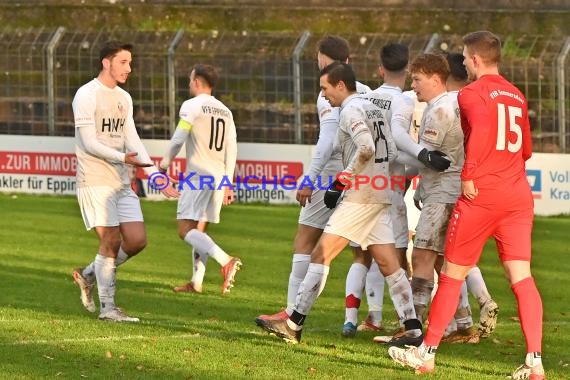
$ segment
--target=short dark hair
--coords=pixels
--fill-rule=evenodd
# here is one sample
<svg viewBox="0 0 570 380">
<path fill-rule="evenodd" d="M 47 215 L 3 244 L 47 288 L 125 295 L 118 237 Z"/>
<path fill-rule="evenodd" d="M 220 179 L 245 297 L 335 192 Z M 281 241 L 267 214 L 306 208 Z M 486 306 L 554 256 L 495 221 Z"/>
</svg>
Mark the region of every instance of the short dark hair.
<svg viewBox="0 0 570 380">
<path fill-rule="evenodd" d="M 211 65 L 205 64 L 196 64 L 193 68 L 195 78 L 198 77 L 202 78 L 211 89 L 215 88 L 219 79 L 219 74 L 218 69 Z"/>
<path fill-rule="evenodd" d="M 338 61 L 334 61 L 321 70 L 320 76 L 328 75 L 328 82 L 333 85 L 337 85 L 340 81 L 344 82 L 346 88 L 350 91 L 356 91 L 356 77 L 354 72 L 351 66 L 347 63 Z"/>
<path fill-rule="evenodd" d="M 465 82 L 468 78 L 468 74 L 463 62 L 464 62 L 464 56 L 459 53 L 448 53 L 446 57 L 449 65 L 450 71 L 450 76 L 455 80 L 459 82 Z"/>
<path fill-rule="evenodd" d="M 399 43 L 388 43 L 381 48 L 380 55 L 380 63 L 386 70 L 396 72 L 400 71 L 406 68 L 408 64 L 409 58 L 409 50 L 407 46 Z"/>
<path fill-rule="evenodd" d="M 327 56 L 334 60 L 345 62 L 348 60 L 350 51 L 348 42 L 343 38 L 338 36 L 331 35 L 323 37 L 318 43 L 317 48 L 318 52 Z"/>
<path fill-rule="evenodd" d="M 133 46 L 132 44 L 126 43 L 116 40 L 111 40 L 106 42 L 105 42 L 100 50 L 99 59 L 100 64 L 102 69 L 102 60 L 106 58 L 111 59 L 119 52 L 123 50 L 127 51 L 132 52 Z"/>
</svg>

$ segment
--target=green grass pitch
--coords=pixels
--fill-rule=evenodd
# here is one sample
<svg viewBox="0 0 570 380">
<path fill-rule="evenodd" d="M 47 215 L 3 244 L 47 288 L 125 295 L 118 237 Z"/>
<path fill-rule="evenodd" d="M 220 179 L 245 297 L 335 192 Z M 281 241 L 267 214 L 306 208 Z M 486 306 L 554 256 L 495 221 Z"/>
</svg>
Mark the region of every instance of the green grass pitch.
<svg viewBox="0 0 570 380">
<path fill-rule="evenodd" d="M 339 336 L 344 316 L 344 279 L 352 258 L 347 250 L 333 264 L 326 288 L 307 320 L 301 345 L 290 345 L 261 331 L 254 323 L 255 315 L 277 311 L 285 304 L 287 282 L 290 269 L 292 241 L 296 230 L 298 208 L 293 206 L 235 205 L 223 208 L 221 225 L 211 225 L 210 234 L 227 251 L 242 258 L 244 265 L 230 294 L 220 295 L 221 277 L 217 263 L 209 261 L 203 294 L 174 294 L 172 286 L 188 281 L 191 270 L 190 248 L 177 238 L 174 202 L 143 202 L 149 244 L 143 252 L 118 270 L 117 303 L 131 314 L 141 318 L 141 324 L 120 324 L 98 321 L 97 315 L 86 312 L 79 302 L 79 292 L 70 275 L 72 268 L 90 262 L 97 250 L 97 240 L 93 232 L 85 232 L 75 198 L 0 194 L 0 379 L 355 379 L 359 378 L 416 379 L 417 375 L 389 361 L 386 347 L 372 343 L 373 334 L 358 334 L 354 340 Z M 535 222 L 533 246 L 533 271 L 545 305 L 543 355 L 548 379 L 570 378 L 570 247 L 567 240 L 570 223 L 569 217 L 539 218 Z M 498 260 L 493 242 L 488 243 L 480 265 L 490 291 L 500 306 L 499 323 L 494 334 L 477 345 L 440 345 L 437 372 L 424 377 L 430 379 L 505 379 L 524 358 L 524 340 L 518 323 L 515 301 Z M 384 319 L 388 328 L 395 327 L 395 315 L 389 298 L 385 296 Z M 478 306 L 473 302 L 474 320 L 478 319 Z M 365 316 L 364 301 L 360 316 Z"/>
</svg>

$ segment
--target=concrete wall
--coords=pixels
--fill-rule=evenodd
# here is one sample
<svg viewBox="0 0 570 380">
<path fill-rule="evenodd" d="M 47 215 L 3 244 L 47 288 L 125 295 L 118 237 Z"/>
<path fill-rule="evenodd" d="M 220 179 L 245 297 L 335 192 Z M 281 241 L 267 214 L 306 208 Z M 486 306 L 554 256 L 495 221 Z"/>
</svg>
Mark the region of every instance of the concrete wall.
<svg viewBox="0 0 570 380">
<path fill-rule="evenodd" d="M 354 0 L 348 1 L 342 0 L 215 0 L 148 0 L 147 3 L 158 4 L 214 7 L 221 6 L 229 6 L 233 7 L 246 5 L 251 6 L 276 7 L 298 7 L 307 8 L 311 7 L 344 8 L 403 8 L 407 9 L 420 7 L 430 9 L 438 8 L 442 9 L 469 10 L 477 9 L 482 10 L 534 10 L 539 11 L 570 10 L 570 3 L 566 0 L 479 0 L 475 2 L 460 0 Z M 102 5 L 140 5 L 145 3 L 140 0 L 50 0 L 37 1 L 31 0 L 2 0 L 3 4 L 22 6 L 33 5 L 74 5 L 79 6 Z"/>
</svg>

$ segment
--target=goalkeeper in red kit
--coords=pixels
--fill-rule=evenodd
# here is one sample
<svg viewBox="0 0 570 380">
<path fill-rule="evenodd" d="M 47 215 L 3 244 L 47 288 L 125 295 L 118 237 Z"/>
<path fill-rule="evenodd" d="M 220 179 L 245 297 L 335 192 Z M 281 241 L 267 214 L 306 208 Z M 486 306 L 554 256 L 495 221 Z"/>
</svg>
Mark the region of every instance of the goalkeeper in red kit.
<svg viewBox="0 0 570 380">
<path fill-rule="evenodd" d="M 531 137 L 527 102 L 523 94 L 512 84 L 499 74 L 498 66 L 501 58 L 501 45 L 498 37 L 488 31 L 478 31 L 464 36 L 464 64 L 473 82 L 460 90 L 458 97 L 462 127 L 465 138 L 465 161 L 461 176 L 461 195 L 452 213 L 446 237 L 445 257 L 438 288 L 429 313 L 429 325 L 423 342 L 420 346 L 406 349 L 390 347 L 389 354 L 395 362 L 414 368 L 418 373 L 431 372 L 435 369 L 435 354 L 444 332 L 456 309 L 462 282 L 470 268 L 478 262 L 486 241 L 490 236 L 495 239 L 498 252 L 518 304 L 518 312 L 526 343 L 527 351 L 524 363 L 511 374 L 513 379 L 545 380 L 541 356 L 543 308 L 541 298 L 530 271 L 531 249 L 531 236 L 533 220 L 533 198 L 526 178 L 525 161 L 531 157 Z"/>
</svg>

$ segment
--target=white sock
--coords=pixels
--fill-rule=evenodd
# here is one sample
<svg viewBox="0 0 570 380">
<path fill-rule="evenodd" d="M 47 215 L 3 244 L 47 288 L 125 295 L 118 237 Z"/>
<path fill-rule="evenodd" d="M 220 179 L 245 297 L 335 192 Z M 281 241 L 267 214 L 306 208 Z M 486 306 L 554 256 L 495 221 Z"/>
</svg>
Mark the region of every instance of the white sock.
<svg viewBox="0 0 570 380">
<path fill-rule="evenodd" d="M 427 306 L 430 300 L 433 293 L 434 283 L 433 281 L 417 277 L 412 277 L 411 283 L 411 287 L 413 290 L 413 301 L 416 314 L 418 319 L 423 322 L 424 316 L 426 314 Z"/>
<path fill-rule="evenodd" d="M 188 232 L 184 239 L 184 240 L 199 252 L 206 253 L 216 261 L 222 266 L 224 266 L 231 261 L 231 257 L 216 244 L 207 234 L 196 229 L 192 229 L 192 230 Z"/>
<path fill-rule="evenodd" d="M 107 257 L 97 254 L 97 255 L 94 261 L 95 271 L 97 282 L 98 293 L 102 311 L 115 307 L 114 297 L 115 295 L 116 268 L 115 263 L 115 258 Z"/>
<path fill-rule="evenodd" d="M 452 333 L 456 331 L 457 331 L 457 324 L 455 320 L 456 319 L 452 319 L 446 329 L 443 337 L 445 338 L 449 336 Z"/>
<path fill-rule="evenodd" d="M 95 271 L 95 263 L 94 261 L 89 264 L 83 269 L 82 275 L 85 279 L 91 283 L 92 283 L 96 280 Z"/>
<path fill-rule="evenodd" d="M 525 359 L 525 364 L 526 366 L 531 368 L 540 365 L 542 365 L 541 354 L 540 352 L 530 352 L 526 354 Z"/>
<path fill-rule="evenodd" d="M 201 254 L 194 248 L 192 250 L 193 273 L 192 275 L 191 282 L 196 290 L 201 290 L 205 274 L 207 261 L 209 256 L 206 253 L 205 255 Z"/>
<path fill-rule="evenodd" d="M 325 286 L 330 268 L 331 267 L 320 264 L 310 263 L 305 277 L 300 285 L 294 309 L 299 313 L 303 315 L 308 315 L 313 305 Z"/>
<path fill-rule="evenodd" d="M 368 310 L 369 322 L 377 326 L 380 326 L 382 319 L 382 315 L 384 296 L 385 279 L 379 269 L 377 264 L 374 260 L 366 276 L 366 294 L 368 306 Z"/>
<path fill-rule="evenodd" d="M 118 267 L 119 266 L 128 260 L 131 257 L 122 249 L 124 248 L 120 247 L 119 250 L 117 257 L 115 261 L 115 265 Z"/>
<path fill-rule="evenodd" d="M 349 322 L 356 325 L 358 320 L 358 310 L 360 303 L 368 269 L 365 265 L 358 263 L 353 263 L 350 267 L 346 277 L 345 292 L 345 323 Z"/>
<path fill-rule="evenodd" d="M 292 260 L 292 267 L 291 272 L 289 278 L 287 300 L 287 307 L 286 311 L 290 316 L 293 311 L 300 285 L 305 277 L 310 263 L 311 256 L 306 254 L 294 253 Z"/>
<path fill-rule="evenodd" d="M 437 346 L 426 346 L 423 342 L 418 348 L 418 352 L 422 360 L 427 361 L 433 359 L 435 356 L 435 352 L 437 348 Z"/>
<path fill-rule="evenodd" d="M 413 301 L 412 289 L 409 281 L 407 278 L 405 270 L 400 268 L 392 274 L 385 277 L 387 283 L 389 287 L 389 292 L 395 308 L 401 322 L 411 319 L 417 319 Z"/>
<path fill-rule="evenodd" d="M 480 306 L 481 306 L 491 298 L 480 270 L 477 266 L 472 267 L 467 275 L 466 280 L 468 291 L 477 299 Z"/>
<path fill-rule="evenodd" d="M 457 330 L 464 330 L 472 326 L 473 326 L 472 314 L 468 298 L 467 286 L 465 280 L 462 285 L 461 290 L 458 307 L 455 314 L 454 319 L 457 325 Z"/>
</svg>

